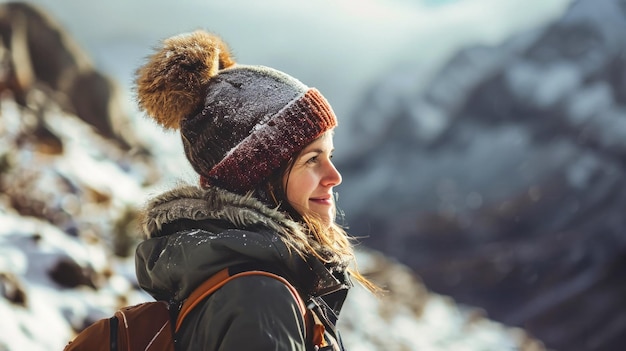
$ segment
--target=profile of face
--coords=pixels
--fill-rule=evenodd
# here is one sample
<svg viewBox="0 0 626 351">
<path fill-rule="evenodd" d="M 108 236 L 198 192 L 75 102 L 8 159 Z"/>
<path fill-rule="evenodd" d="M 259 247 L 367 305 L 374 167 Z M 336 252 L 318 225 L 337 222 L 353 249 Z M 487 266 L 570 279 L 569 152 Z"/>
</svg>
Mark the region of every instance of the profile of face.
<svg viewBox="0 0 626 351">
<path fill-rule="evenodd" d="M 341 183 L 342 177 L 331 161 L 334 149 L 332 131 L 328 131 L 307 146 L 298 154 L 291 167 L 283 177 L 283 184 L 289 204 L 301 215 L 312 214 L 320 218 L 323 224 L 330 226 L 334 222 L 336 212 L 333 194 L 333 188 Z"/>
</svg>

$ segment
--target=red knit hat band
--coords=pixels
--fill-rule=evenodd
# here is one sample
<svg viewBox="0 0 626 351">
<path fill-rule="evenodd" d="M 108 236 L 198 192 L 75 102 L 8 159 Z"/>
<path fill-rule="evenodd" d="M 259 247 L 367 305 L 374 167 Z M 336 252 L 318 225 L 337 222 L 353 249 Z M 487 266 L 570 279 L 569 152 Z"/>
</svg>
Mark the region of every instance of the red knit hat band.
<svg viewBox="0 0 626 351">
<path fill-rule="evenodd" d="M 215 185 L 237 193 L 244 193 L 251 190 L 292 157 L 294 153 L 298 152 L 325 132 L 336 126 L 337 122 L 335 115 L 327 101 L 316 89 L 312 88 L 299 98 L 290 103 L 264 123 L 258 124 L 249 135 L 227 153 L 221 161 L 213 167 L 207 175 L 201 177 L 202 186 Z"/>
</svg>

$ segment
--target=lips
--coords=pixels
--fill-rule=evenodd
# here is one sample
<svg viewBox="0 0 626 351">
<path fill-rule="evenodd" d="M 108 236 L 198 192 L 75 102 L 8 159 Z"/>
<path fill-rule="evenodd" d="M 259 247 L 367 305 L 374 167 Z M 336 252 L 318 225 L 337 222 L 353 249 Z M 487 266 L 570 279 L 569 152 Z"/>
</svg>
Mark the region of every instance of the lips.
<svg viewBox="0 0 626 351">
<path fill-rule="evenodd" d="M 324 201 L 329 200 L 333 197 L 329 194 L 327 194 L 325 195 L 319 196 L 310 198 L 310 200 L 317 201 Z"/>
<path fill-rule="evenodd" d="M 332 196 L 327 194 L 328 195 L 324 195 L 310 198 L 309 200 L 315 203 L 320 204 L 328 205 L 332 205 Z"/>
</svg>

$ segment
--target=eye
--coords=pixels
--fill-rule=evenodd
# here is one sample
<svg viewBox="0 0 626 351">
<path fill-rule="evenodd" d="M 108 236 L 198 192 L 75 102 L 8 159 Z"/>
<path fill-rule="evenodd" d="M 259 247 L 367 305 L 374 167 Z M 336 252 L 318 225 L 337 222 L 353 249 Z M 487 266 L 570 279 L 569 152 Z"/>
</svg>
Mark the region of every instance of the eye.
<svg viewBox="0 0 626 351">
<path fill-rule="evenodd" d="M 319 158 L 319 155 L 316 155 L 310 158 L 305 162 L 308 164 L 313 164 L 317 162 Z"/>
</svg>

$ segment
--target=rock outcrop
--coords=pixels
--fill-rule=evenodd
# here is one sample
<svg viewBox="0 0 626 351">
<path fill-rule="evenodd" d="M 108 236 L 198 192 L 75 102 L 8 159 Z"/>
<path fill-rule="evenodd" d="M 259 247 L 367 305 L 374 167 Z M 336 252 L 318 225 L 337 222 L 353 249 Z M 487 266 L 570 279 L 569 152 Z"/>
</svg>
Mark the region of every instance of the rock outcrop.
<svg viewBox="0 0 626 351">
<path fill-rule="evenodd" d="M 124 109 L 124 95 L 118 84 L 105 75 L 95 69 L 88 55 L 79 48 L 71 36 L 67 34 L 59 23 L 37 7 L 21 2 L 9 2 L 0 5 L 0 62 L 3 68 L 0 72 L 2 83 L 0 90 L 10 90 L 19 105 L 26 105 L 30 103 L 29 93 L 34 89 L 45 90 L 47 95 L 51 95 L 62 110 L 77 116 L 96 129 L 99 134 L 108 139 L 114 140 L 125 149 L 140 153 L 148 151 L 141 140 L 133 133 L 128 133 L 130 121 L 130 117 Z"/>
</svg>

